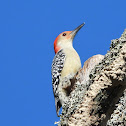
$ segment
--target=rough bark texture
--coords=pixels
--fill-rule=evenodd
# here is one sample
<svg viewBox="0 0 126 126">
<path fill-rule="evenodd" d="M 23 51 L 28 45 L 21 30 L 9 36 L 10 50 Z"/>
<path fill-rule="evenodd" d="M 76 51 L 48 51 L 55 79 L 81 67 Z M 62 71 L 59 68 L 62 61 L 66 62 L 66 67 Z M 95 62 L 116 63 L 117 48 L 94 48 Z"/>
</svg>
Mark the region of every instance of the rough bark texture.
<svg viewBox="0 0 126 126">
<path fill-rule="evenodd" d="M 126 124 L 126 29 L 119 39 L 112 40 L 110 50 L 105 56 L 99 55 L 94 56 L 87 60 L 84 64 L 84 66 L 80 71 L 75 77 L 75 84 L 73 89 L 71 93 L 70 92 L 69 100 L 64 105 L 62 108 L 62 113 L 60 117 L 60 122 L 57 126 L 117 126 L 115 125 L 121 126 L 125 126 Z"/>
</svg>

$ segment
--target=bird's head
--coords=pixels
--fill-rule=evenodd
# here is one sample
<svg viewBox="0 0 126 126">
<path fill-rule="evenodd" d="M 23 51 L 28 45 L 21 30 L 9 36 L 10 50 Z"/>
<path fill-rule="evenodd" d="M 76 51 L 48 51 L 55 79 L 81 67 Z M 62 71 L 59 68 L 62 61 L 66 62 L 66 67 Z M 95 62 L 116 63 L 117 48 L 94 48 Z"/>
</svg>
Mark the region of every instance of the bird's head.
<svg viewBox="0 0 126 126">
<path fill-rule="evenodd" d="M 57 36 L 57 37 L 54 42 L 54 50 L 56 54 L 60 49 L 67 48 L 73 45 L 72 44 L 72 43 L 75 36 L 79 30 L 83 27 L 85 23 L 82 24 L 77 27 L 77 28 L 72 31 L 67 31 L 63 32 Z"/>
</svg>

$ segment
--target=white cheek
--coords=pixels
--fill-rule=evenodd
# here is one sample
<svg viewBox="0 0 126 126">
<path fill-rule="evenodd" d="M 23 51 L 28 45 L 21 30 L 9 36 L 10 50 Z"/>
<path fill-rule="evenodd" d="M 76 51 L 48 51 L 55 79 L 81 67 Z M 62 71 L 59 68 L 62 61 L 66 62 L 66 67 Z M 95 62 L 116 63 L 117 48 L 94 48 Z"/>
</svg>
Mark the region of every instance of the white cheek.
<svg viewBox="0 0 126 126">
<path fill-rule="evenodd" d="M 73 46 L 72 45 L 72 41 L 68 40 L 70 41 L 66 40 L 62 40 L 58 42 L 58 46 L 62 48 L 69 47 Z"/>
<path fill-rule="evenodd" d="M 58 42 L 58 46 L 61 46 L 65 44 L 67 42 L 63 40 L 61 40 Z"/>
</svg>

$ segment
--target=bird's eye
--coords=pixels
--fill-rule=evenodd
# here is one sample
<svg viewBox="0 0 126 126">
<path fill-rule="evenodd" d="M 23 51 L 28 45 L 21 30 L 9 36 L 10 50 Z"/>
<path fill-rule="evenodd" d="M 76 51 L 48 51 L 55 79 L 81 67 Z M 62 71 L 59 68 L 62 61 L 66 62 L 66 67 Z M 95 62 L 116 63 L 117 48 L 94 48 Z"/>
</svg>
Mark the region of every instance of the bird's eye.
<svg viewBox="0 0 126 126">
<path fill-rule="evenodd" d="M 66 36 L 66 33 L 63 33 L 62 36 Z"/>
</svg>

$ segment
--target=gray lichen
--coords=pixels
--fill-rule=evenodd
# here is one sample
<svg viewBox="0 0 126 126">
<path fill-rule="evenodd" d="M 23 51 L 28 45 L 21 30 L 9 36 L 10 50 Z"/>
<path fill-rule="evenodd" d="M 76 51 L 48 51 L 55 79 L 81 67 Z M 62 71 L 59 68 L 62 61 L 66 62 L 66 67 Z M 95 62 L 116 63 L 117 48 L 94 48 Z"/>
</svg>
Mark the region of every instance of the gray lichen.
<svg viewBox="0 0 126 126">
<path fill-rule="evenodd" d="M 102 61 L 97 65 L 96 66 L 92 71 L 89 76 L 90 76 L 90 79 L 92 82 L 93 78 L 94 78 L 98 75 L 101 70 L 112 63 L 118 56 L 120 50 L 126 42 L 126 30 L 125 30 L 121 37 L 118 39 L 111 40 L 110 50 L 109 50 Z"/>
<path fill-rule="evenodd" d="M 108 126 L 125 126 L 126 124 L 126 90 L 125 90 L 123 95 L 120 99 L 118 103 L 116 104 L 116 108 L 111 116 L 110 120 L 108 120 L 107 125 Z"/>
<path fill-rule="evenodd" d="M 57 126 L 65 126 L 67 123 L 68 118 L 69 118 L 80 105 L 80 104 L 83 100 L 84 93 L 85 93 L 87 89 L 87 85 L 88 85 L 90 84 L 86 84 L 80 83 L 78 80 L 75 84 L 74 89 L 71 93 L 69 97 L 69 99 L 67 103 L 62 107 L 62 114 L 60 118 L 60 124 Z"/>
</svg>

